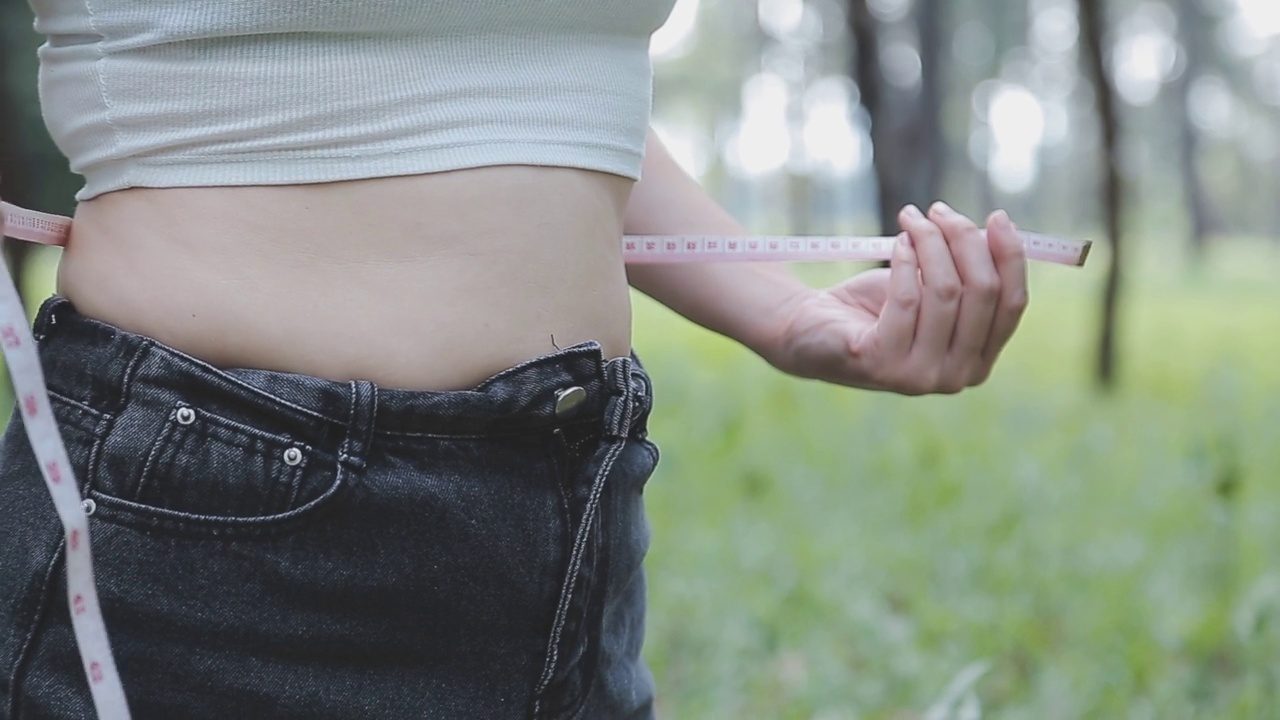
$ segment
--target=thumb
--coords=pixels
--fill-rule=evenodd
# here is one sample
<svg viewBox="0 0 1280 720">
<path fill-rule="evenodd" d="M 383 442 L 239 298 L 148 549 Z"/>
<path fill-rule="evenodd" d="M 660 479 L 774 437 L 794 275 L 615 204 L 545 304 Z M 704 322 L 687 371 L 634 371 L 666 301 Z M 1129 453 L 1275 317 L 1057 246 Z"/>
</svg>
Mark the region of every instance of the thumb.
<svg viewBox="0 0 1280 720">
<path fill-rule="evenodd" d="M 840 284 L 835 290 L 838 295 L 843 301 L 876 317 L 881 315 L 888 300 L 891 286 L 889 268 L 876 268 L 861 272 Z"/>
</svg>

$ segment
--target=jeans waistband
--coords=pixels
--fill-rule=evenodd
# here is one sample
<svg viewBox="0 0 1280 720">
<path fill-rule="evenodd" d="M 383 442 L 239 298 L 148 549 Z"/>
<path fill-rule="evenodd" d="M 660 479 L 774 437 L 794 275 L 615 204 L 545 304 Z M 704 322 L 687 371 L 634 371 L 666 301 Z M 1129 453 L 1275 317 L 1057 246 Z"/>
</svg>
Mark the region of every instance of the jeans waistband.
<svg viewBox="0 0 1280 720">
<path fill-rule="evenodd" d="M 198 400 L 201 406 L 242 416 L 260 414 L 298 434 L 300 440 L 319 442 L 329 433 L 346 433 L 354 417 L 372 418 L 371 434 L 478 436 L 533 432 L 593 419 L 604 424 L 607 435 L 643 434 L 652 396 L 651 383 L 636 357 L 606 359 L 599 344 L 592 342 L 575 345 L 504 370 L 467 391 L 422 391 L 381 388 L 365 381 L 339 382 L 284 372 L 250 369 L 220 369 L 153 340 L 80 315 L 68 300 L 56 296 L 43 303 L 34 325 L 50 392 L 108 416 L 141 399 L 180 406 Z"/>
</svg>

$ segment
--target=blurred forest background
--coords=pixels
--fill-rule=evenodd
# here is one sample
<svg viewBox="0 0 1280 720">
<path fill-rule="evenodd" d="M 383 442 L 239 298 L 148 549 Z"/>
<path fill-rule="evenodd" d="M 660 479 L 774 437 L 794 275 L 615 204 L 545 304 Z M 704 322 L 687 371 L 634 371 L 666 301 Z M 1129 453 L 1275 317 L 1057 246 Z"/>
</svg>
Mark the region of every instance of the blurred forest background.
<svg viewBox="0 0 1280 720">
<path fill-rule="evenodd" d="M 1034 266 L 1031 310 L 990 384 L 959 396 L 917 399 L 839 390 L 782 377 L 752 355 L 637 296 L 637 345 L 659 386 L 654 428 L 665 458 L 647 493 L 655 532 L 650 564 L 652 608 L 647 654 L 659 683 L 662 718 L 868 718 L 938 720 L 992 718 L 1280 718 L 1280 282 L 1280 3 L 1275 0 L 682 0 L 652 46 L 657 69 L 654 123 L 680 161 L 756 232 L 890 232 L 897 206 L 942 198 L 971 215 L 1004 206 L 1023 227 L 1098 242 L 1086 269 Z M 35 36 L 26 4 L 0 4 L 0 197 L 27 207 L 68 214 L 77 182 L 45 135 L 36 102 Z M 51 291 L 56 252 L 8 245 L 32 307 Z M 860 267 L 831 263 L 798 269 L 814 283 L 830 283 Z"/>
</svg>

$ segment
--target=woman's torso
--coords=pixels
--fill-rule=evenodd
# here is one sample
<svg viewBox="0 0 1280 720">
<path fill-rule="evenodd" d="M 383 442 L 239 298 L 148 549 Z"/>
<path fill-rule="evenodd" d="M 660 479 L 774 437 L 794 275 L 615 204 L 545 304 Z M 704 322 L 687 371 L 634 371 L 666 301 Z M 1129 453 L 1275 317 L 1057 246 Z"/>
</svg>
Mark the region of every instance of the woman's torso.
<svg viewBox="0 0 1280 720">
<path fill-rule="evenodd" d="M 86 181 L 58 287 L 85 314 L 160 340 L 219 366 L 249 366 L 419 389 L 461 389 L 515 363 L 582 340 L 599 340 L 611 357 L 629 352 L 629 298 L 620 254 L 621 218 L 644 143 L 650 96 L 649 36 L 663 22 L 675 0 L 432 0 L 379 0 L 369 3 L 199 0 L 163 6 L 116 0 L 32 0 L 38 30 L 50 38 L 41 50 L 42 102 L 51 133 Z"/>
<path fill-rule="evenodd" d="M 624 177 L 591 171 L 533 166 L 500 166 L 431 174 L 293 186 L 131 189 L 106 194 L 80 205 L 59 272 L 59 290 L 87 315 L 153 338 L 220 367 L 250 367 L 302 373 L 335 380 L 366 379 L 388 386 L 416 389 L 464 389 L 516 363 L 584 340 L 599 340 L 608 356 L 626 355 L 630 348 L 630 302 L 621 253 L 621 218 L 632 182 Z"/>
</svg>

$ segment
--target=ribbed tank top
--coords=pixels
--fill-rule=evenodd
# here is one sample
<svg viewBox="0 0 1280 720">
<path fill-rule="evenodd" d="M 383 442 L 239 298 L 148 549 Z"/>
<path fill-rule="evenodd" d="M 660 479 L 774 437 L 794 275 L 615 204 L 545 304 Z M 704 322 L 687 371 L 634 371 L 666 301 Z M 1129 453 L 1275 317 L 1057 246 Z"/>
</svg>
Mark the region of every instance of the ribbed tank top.
<svg viewBox="0 0 1280 720">
<path fill-rule="evenodd" d="M 582 167 L 637 179 L 649 117 L 652 77 L 648 48 L 651 34 L 664 22 L 675 0 L 183 0 L 164 4 L 134 0 L 32 0 L 37 30 L 48 38 L 39 51 L 42 112 L 54 140 L 86 183 L 76 198 L 83 200 L 121 188 L 297 184 L 423 173 L 500 164 Z"/>
</svg>

